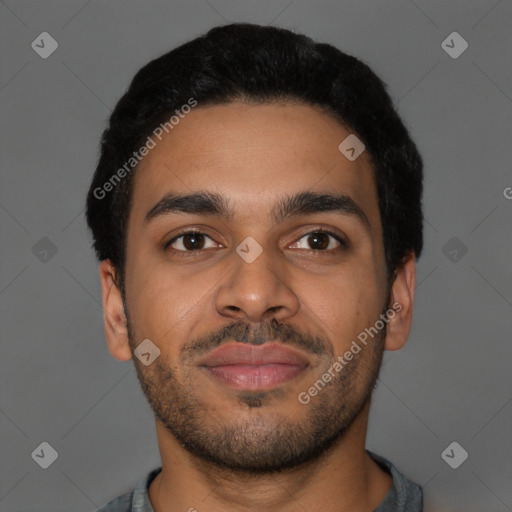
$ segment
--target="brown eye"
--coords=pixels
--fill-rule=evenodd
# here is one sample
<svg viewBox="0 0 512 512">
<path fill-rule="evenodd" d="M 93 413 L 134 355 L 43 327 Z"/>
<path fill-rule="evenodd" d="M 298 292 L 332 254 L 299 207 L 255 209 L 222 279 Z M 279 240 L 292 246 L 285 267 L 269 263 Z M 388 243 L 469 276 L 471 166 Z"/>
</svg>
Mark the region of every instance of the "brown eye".
<svg viewBox="0 0 512 512">
<path fill-rule="evenodd" d="M 183 245 L 187 250 L 202 249 L 204 245 L 204 235 L 200 234 L 193 233 L 191 234 L 187 234 L 183 236 Z"/>
<path fill-rule="evenodd" d="M 308 236 L 308 242 L 313 249 L 327 249 L 329 245 L 329 236 L 324 233 L 315 233 Z"/>
<path fill-rule="evenodd" d="M 340 247 L 346 248 L 347 246 L 346 242 L 339 236 L 337 234 L 322 230 L 318 230 L 316 231 L 304 234 L 299 240 L 292 245 L 292 248 L 300 248 L 308 250 L 325 251 L 330 250 L 334 250 Z M 302 239 L 305 239 L 306 243 L 301 246 L 300 245 Z"/>
<path fill-rule="evenodd" d="M 179 252 L 191 252 L 201 250 L 209 247 L 205 247 L 206 239 L 213 241 L 209 236 L 203 233 L 196 231 L 187 231 L 175 237 L 167 243 L 165 244 L 164 249 L 174 246 L 172 249 Z"/>
</svg>

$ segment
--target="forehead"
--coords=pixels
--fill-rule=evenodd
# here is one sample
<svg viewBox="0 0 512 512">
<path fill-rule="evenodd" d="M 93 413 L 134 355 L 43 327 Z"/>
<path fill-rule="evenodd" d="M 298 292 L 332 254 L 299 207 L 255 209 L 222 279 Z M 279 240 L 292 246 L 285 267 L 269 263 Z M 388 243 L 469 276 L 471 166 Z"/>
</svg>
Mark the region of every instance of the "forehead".
<svg viewBox="0 0 512 512">
<path fill-rule="evenodd" d="M 283 194 L 289 195 L 306 190 L 341 193 L 349 196 L 363 209 L 371 224 L 376 226 L 380 223 L 377 199 L 370 159 L 365 151 L 355 161 L 349 161 L 337 147 L 351 132 L 332 117 L 311 106 L 298 103 L 263 104 L 251 105 L 237 102 L 223 105 L 196 107 L 182 118 L 160 141 L 154 137 L 156 144 L 142 160 L 135 173 L 130 223 L 142 224 L 148 211 L 169 192 L 187 194 L 192 192 L 208 190 L 226 196 L 240 220 L 259 219 L 268 212 L 270 206 Z"/>
</svg>

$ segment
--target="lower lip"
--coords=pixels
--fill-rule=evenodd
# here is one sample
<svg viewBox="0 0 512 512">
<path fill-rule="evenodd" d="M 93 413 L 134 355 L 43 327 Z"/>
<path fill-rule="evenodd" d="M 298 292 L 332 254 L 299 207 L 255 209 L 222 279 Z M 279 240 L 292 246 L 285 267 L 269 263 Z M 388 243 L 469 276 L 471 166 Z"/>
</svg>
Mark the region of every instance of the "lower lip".
<svg viewBox="0 0 512 512">
<path fill-rule="evenodd" d="M 269 389 L 289 381 L 296 377 L 305 370 L 306 366 L 276 363 L 271 364 L 253 365 L 247 365 L 239 364 L 205 367 L 210 374 L 223 382 L 232 388 L 250 390 L 260 390 Z"/>
</svg>

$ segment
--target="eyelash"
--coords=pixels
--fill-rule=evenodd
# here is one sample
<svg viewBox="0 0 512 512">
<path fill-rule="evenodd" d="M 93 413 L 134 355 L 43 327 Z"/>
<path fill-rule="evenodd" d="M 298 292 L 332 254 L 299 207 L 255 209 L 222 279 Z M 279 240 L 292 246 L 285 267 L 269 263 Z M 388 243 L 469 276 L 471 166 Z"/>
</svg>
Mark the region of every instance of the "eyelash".
<svg viewBox="0 0 512 512">
<path fill-rule="evenodd" d="M 170 246 L 179 239 L 187 235 L 203 235 L 211 239 L 207 234 L 199 230 L 189 229 L 180 233 L 164 244 L 163 250 L 167 251 L 170 250 L 175 253 L 185 257 L 192 254 L 201 252 L 208 249 L 185 250 L 169 249 Z M 310 252 L 322 252 L 331 253 L 339 249 L 345 250 L 348 249 L 348 243 L 338 234 L 326 228 L 319 228 L 314 230 L 304 233 L 295 241 L 298 241 L 307 235 L 319 233 L 323 233 L 331 236 L 340 243 L 340 247 L 333 249 L 301 249 Z"/>
</svg>

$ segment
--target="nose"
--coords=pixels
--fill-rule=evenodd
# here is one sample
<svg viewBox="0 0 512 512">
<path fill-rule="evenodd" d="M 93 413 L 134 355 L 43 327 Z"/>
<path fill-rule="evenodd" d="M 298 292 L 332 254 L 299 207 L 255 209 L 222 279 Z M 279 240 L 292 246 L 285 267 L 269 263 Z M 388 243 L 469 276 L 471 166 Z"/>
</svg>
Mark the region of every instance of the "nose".
<svg viewBox="0 0 512 512">
<path fill-rule="evenodd" d="M 235 251 L 232 255 L 233 261 L 232 270 L 219 285 L 215 298 L 217 311 L 226 318 L 256 322 L 266 321 L 272 318 L 282 320 L 296 314 L 300 306 L 300 302 L 292 287 L 290 271 L 286 267 L 286 261 L 277 255 L 273 256 L 268 250 L 264 250 L 253 260 L 241 256 Z"/>
</svg>

